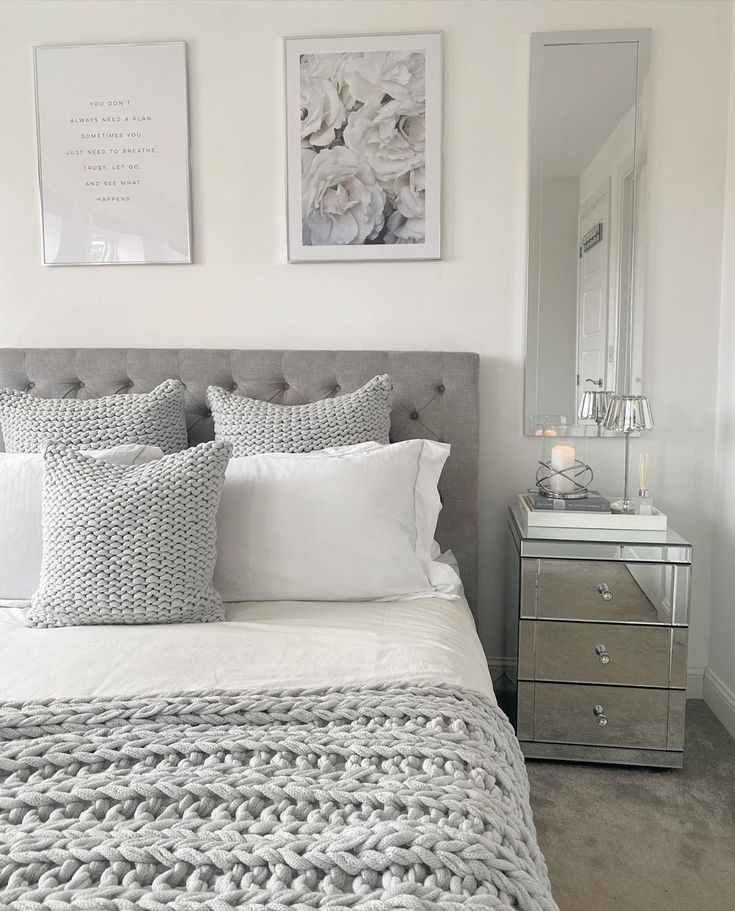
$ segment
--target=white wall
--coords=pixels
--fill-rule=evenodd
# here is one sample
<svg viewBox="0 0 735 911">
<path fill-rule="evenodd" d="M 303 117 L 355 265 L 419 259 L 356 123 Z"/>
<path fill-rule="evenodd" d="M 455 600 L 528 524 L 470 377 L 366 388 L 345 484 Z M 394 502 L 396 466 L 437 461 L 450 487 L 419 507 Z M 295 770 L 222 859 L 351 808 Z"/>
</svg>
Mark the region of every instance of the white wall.
<svg viewBox="0 0 735 911">
<path fill-rule="evenodd" d="M 731 87 L 729 121 L 729 134 L 723 241 L 723 260 L 716 465 L 716 493 L 712 573 L 712 590 L 708 671 L 705 680 L 705 697 L 735 737 L 735 365 L 732 358 L 735 345 L 735 24 L 734 20 L 731 71 Z"/>
<path fill-rule="evenodd" d="M 635 146 L 635 107 L 632 107 L 620 121 L 581 173 L 579 179 L 579 194 L 583 203 L 595 193 L 604 182 L 615 177 L 625 165 L 632 166 Z"/>
<path fill-rule="evenodd" d="M 0 6 L 0 108 L 5 131 L 0 154 L 0 345 L 164 345 L 469 349 L 482 354 L 482 634 L 489 654 L 499 653 L 501 550 L 506 503 L 531 481 L 538 442 L 522 437 L 529 32 L 569 29 L 653 26 L 650 167 L 650 232 L 645 387 L 656 410 L 657 430 L 645 444 L 653 453 L 652 488 L 676 527 L 695 543 L 697 564 L 690 660 L 696 666 L 706 664 L 713 472 L 707 457 L 714 435 L 717 343 L 731 6 L 720 2 L 523 2 L 196 2 L 101 2 L 5 0 Z M 282 35 L 384 32 L 394 30 L 445 31 L 445 259 L 437 263 L 290 265 L 285 263 Z M 152 40 L 183 39 L 189 41 L 196 266 L 100 268 L 42 268 L 37 197 L 31 49 L 33 44 Z M 604 440 L 588 449 L 602 489 L 620 488 L 622 443 Z"/>
</svg>

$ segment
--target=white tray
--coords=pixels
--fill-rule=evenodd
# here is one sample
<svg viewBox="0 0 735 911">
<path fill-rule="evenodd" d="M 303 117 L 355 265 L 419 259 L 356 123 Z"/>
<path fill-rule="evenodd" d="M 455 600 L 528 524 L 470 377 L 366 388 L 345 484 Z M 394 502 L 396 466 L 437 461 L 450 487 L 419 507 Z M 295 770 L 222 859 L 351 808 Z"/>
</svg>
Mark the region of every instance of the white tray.
<svg viewBox="0 0 735 911">
<path fill-rule="evenodd" d="M 599 512 L 569 511 L 560 509 L 546 510 L 534 510 L 527 496 L 519 493 L 519 502 L 528 527 L 628 530 L 663 531 L 667 529 L 667 516 L 654 507 L 651 515 L 625 514 Z"/>
</svg>

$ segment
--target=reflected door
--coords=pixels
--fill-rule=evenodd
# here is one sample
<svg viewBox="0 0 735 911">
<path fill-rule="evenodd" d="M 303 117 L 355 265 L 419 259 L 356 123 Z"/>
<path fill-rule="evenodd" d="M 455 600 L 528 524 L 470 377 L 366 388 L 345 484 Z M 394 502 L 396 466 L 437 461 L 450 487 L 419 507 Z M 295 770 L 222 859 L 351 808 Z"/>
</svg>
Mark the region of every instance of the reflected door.
<svg viewBox="0 0 735 911">
<path fill-rule="evenodd" d="M 609 184 L 605 183 L 592 198 L 583 203 L 580 211 L 579 224 L 580 247 L 577 320 L 577 407 L 585 389 L 606 388 L 607 340 L 609 297 L 609 217 L 610 203 Z M 599 238 L 585 244 L 584 240 L 594 233 L 599 225 Z"/>
</svg>

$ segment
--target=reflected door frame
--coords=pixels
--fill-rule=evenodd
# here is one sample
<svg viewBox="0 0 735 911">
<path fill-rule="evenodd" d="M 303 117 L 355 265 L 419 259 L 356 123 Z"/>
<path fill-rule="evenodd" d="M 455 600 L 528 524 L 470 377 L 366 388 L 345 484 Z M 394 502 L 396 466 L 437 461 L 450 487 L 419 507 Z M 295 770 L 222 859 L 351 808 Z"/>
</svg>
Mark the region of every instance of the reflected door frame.
<svg viewBox="0 0 735 911">
<path fill-rule="evenodd" d="M 633 377 L 633 350 L 634 332 L 632 306 L 632 299 L 634 279 L 633 269 L 635 220 L 635 167 L 634 156 L 630 156 L 620 167 L 617 173 L 616 214 L 617 223 L 615 261 L 611 263 L 614 270 L 615 284 L 611 289 L 611 298 L 614 304 L 610 309 L 609 336 L 615 348 L 609 368 L 614 371 L 612 378 L 616 384 L 613 388 L 632 391 Z"/>
</svg>

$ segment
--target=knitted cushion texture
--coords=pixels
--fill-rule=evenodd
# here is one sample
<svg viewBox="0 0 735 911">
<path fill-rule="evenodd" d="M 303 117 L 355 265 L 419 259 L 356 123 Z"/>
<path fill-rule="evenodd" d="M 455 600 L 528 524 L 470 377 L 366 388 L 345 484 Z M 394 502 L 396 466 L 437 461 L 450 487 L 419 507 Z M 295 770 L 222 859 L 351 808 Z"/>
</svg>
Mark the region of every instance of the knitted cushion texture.
<svg viewBox="0 0 735 911">
<path fill-rule="evenodd" d="M 122 466 L 95 459 L 58 444 L 49 445 L 44 453 L 43 524 L 43 551 L 40 586 L 25 619 L 28 626 L 47 627 L 98 624 L 131 624 L 223 621 L 222 600 L 211 585 L 216 555 L 216 515 L 231 445 L 212 441 L 144 465 Z"/>
<path fill-rule="evenodd" d="M 442 684 L 404 685 L 392 683 L 350 688 L 228 693 L 194 693 L 142 698 L 0 703 L 0 907 L 25 911 L 230 911 L 234 909 L 366 911 L 557 911 L 534 829 L 523 757 L 509 721 L 488 698 Z"/>
<path fill-rule="evenodd" d="M 240 396 L 214 386 L 208 388 L 208 400 L 214 421 L 215 439 L 231 441 L 235 457 L 274 452 L 299 453 L 372 441 L 385 444 L 389 443 L 391 382 L 388 374 L 374 378 L 354 392 L 302 405 L 281 405 Z"/>
<path fill-rule="evenodd" d="M 156 445 L 168 454 L 187 448 L 188 442 L 184 405 L 184 386 L 179 380 L 167 380 L 148 393 L 112 395 L 89 399 L 46 399 L 18 390 L 0 390 L 0 427 L 7 452 L 40 452 L 46 443 L 55 442 L 83 448 L 108 448 L 126 444 Z"/>
</svg>

